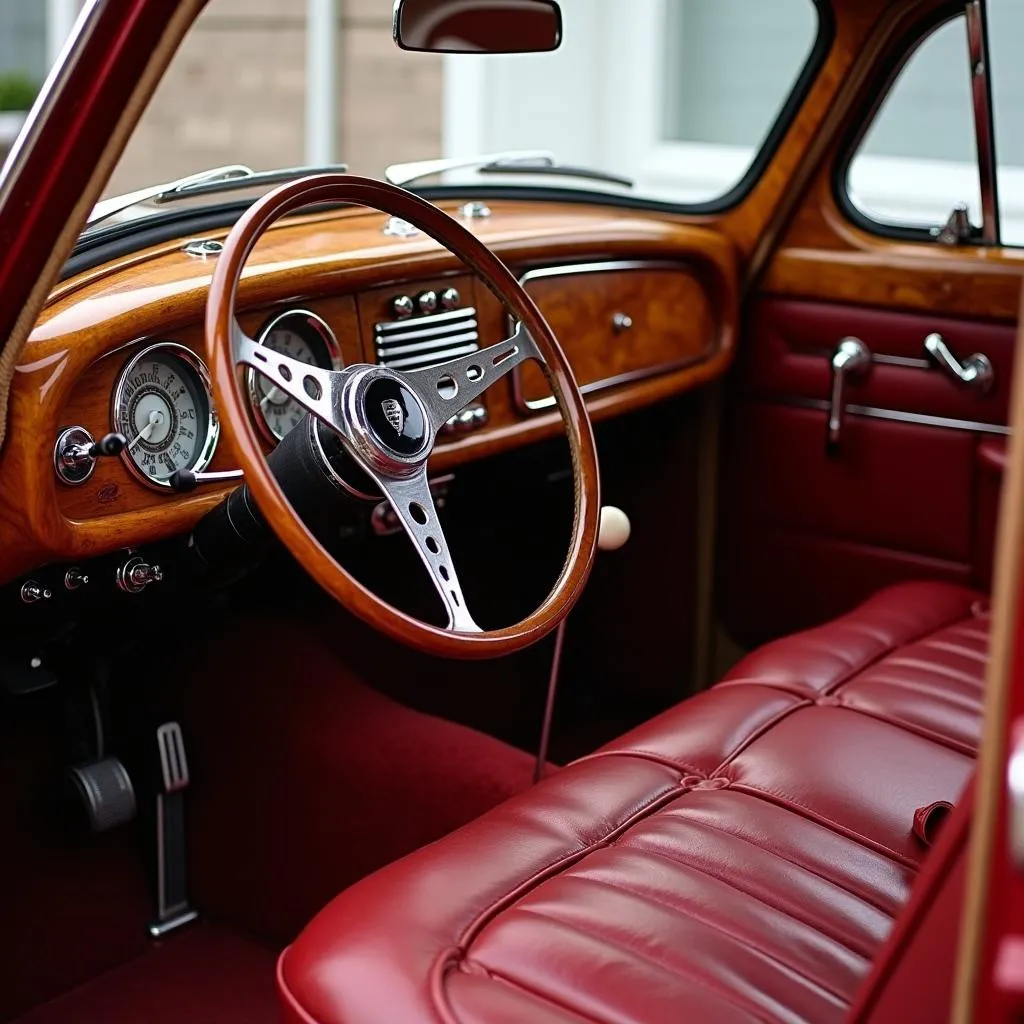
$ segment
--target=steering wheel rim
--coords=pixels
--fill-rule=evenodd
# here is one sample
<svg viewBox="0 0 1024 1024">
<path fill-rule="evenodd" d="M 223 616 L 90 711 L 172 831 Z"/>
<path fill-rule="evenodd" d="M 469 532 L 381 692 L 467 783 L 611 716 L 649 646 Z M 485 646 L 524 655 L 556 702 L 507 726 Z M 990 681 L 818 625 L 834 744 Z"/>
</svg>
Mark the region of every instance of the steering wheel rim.
<svg viewBox="0 0 1024 1024">
<path fill-rule="evenodd" d="M 307 571 L 337 601 L 369 625 L 407 645 L 435 655 L 465 659 L 495 658 L 527 647 L 554 630 L 578 600 L 594 563 L 600 515 L 600 483 L 596 447 L 585 403 L 565 355 L 540 312 L 507 267 L 470 231 L 437 207 L 407 191 L 376 180 L 341 174 L 317 175 L 282 185 L 255 203 L 234 226 L 217 261 L 209 292 L 206 319 L 207 346 L 216 402 L 233 440 L 249 487 L 269 526 Z M 452 620 L 449 629 L 431 625 L 396 609 L 353 578 L 320 543 L 295 512 L 269 468 L 245 398 L 245 371 L 257 368 L 340 435 L 356 461 L 380 484 L 436 585 L 454 572 L 432 501 L 416 501 L 409 484 L 394 493 L 381 483 L 383 470 L 426 482 L 426 469 L 443 409 L 454 412 L 492 385 L 526 358 L 537 358 L 550 382 L 570 445 L 576 499 L 568 556 L 551 592 L 529 617 L 500 630 L 470 631 L 471 615 L 452 617 L 462 592 L 457 580 L 449 596 L 439 592 Z M 260 237 L 279 219 L 302 208 L 321 203 L 361 205 L 408 221 L 455 255 L 486 284 L 521 325 L 516 334 L 497 345 L 427 370 L 402 373 L 366 363 L 332 372 L 294 363 L 257 345 L 243 333 L 236 317 L 237 292 L 245 264 Z M 415 420 L 417 403 L 429 436 L 413 457 L 393 449 L 398 439 L 382 439 L 387 427 L 366 412 L 379 404 L 389 420 Z M 441 375 L 464 386 L 456 407 L 439 398 Z M 408 513 L 426 504 L 428 522 L 418 536 L 411 531 L 421 523 Z M 440 556 L 430 555 L 425 544 L 440 532 Z M 402 384 L 418 402 L 391 389 Z"/>
</svg>

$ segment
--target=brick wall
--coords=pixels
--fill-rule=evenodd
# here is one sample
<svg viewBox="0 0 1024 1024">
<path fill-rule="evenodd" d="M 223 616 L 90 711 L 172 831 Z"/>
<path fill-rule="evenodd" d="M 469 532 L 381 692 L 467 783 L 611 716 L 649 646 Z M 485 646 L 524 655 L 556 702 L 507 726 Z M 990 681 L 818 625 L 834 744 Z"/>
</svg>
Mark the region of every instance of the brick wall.
<svg viewBox="0 0 1024 1024">
<path fill-rule="evenodd" d="M 244 163 L 259 169 L 304 163 L 306 7 L 301 0 L 213 0 L 190 31 L 141 121 L 105 193 L 116 194 L 221 164 Z M 347 160 L 355 172 L 380 176 L 386 163 L 435 156 L 441 153 L 442 62 L 439 56 L 403 53 L 390 40 L 392 0 L 339 0 L 338 36 L 338 158 Z"/>
</svg>

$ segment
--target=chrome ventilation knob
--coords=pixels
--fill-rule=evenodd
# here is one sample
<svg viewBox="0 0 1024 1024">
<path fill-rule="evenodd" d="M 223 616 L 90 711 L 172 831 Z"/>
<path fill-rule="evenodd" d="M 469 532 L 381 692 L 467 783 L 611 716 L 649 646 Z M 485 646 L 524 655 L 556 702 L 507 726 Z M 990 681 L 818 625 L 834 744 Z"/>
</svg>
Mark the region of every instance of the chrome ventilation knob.
<svg viewBox="0 0 1024 1024">
<path fill-rule="evenodd" d="M 412 316 L 415 312 L 415 305 L 413 299 L 407 295 L 400 295 L 393 299 L 391 304 L 393 315 L 398 319 L 406 319 Z"/>
</svg>

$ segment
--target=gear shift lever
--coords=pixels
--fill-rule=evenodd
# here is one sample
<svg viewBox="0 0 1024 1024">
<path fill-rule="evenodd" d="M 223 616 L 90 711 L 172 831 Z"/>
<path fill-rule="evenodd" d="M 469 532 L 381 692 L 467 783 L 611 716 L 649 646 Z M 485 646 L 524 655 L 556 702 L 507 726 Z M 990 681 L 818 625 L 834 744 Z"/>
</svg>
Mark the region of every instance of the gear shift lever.
<svg viewBox="0 0 1024 1024">
<path fill-rule="evenodd" d="M 538 782 L 544 777 L 550 740 L 551 730 L 566 628 L 568 617 L 562 619 L 557 629 L 541 738 L 533 782 Z M 601 511 L 598 541 L 598 550 L 611 552 L 619 550 L 628 542 L 631 532 L 631 523 L 625 512 L 615 506 L 604 506 Z"/>
</svg>

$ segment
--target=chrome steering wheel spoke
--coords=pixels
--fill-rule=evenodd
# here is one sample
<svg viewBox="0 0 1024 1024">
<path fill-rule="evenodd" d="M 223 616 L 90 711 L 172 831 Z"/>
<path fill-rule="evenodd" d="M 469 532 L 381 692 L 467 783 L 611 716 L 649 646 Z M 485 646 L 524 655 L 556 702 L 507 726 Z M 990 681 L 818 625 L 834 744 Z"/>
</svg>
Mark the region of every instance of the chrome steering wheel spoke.
<svg viewBox="0 0 1024 1024">
<path fill-rule="evenodd" d="M 512 336 L 499 343 L 473 353 L 428 368 L 402 372 L 399 374 L 416 393 L 426 407 L 434 432 L 440 431 L 450 418 L 469 405 L 495 383 L 527 359 L 544 360 L 532 337 L 521 324 Z"/>
<path fill-rule="evenodd" d="M 425 566 L 448 614 L 448 630 L 461 633 L 482 633 L 481 628 L 476 624 L 468 610 L 462 589 L 430 491 L 426 466 L 422 466 L 414 475 L 404 478 L 389 477 L 374 472 L 370 467 L 366 467 L 383 491 Z"/>
<path fill-rule="evenodd" d="M 300 404 L 305 410 L 318 418 L 342 436 L 346 435 L 345 422 L 342 415 L 342 395 L 349 375 L 347 371 L 329 370 L 300 361 L 272 350 L 248 337 L 236 322 L 232 340 L 235 363 L 249 367 L 265 377 L 274 386 Z"/>
</svg>

